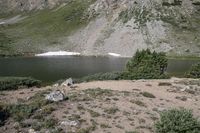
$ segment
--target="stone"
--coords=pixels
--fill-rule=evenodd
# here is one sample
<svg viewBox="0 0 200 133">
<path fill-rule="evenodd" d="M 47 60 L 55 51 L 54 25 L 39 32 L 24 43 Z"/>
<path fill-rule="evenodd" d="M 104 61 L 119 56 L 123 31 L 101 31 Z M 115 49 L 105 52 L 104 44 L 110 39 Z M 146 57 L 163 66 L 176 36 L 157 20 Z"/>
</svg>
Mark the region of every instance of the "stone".
<svg viewBox="0 0 200 133">
<path fill-rule="evenodd" d="M 28 133 L 38 133 L 33 129 L 29 129 Z"/>
<path fill-rule="evenodd" d="M 64 95 L 61 91 L 57 90 L 50 93 L 51 94 L 46 95 L 45 99 L 51 101 L 58 102 L 59 101 L 63 101 L 65 96 Z"/>
<path fill-rule="evenodd" d="M 68 79 L 60 85 L 63 86 L 67 87 L 68 86 L 72 86 L 73 85 L 73 81 L 72 78 L 70 78 Z"/>
<path fill-rule="evenodd" d="M 75 121 L 65 120 L 67 121 L 62 121 L 60 124 L 64 126 L 78 126 L 80 124 L 79 121 Z"/>
<path fill-rule="evenodd" d="M 59 86 L 60 85 L 57 83 L 52 86 L 55 88 Z"/>
</svg>

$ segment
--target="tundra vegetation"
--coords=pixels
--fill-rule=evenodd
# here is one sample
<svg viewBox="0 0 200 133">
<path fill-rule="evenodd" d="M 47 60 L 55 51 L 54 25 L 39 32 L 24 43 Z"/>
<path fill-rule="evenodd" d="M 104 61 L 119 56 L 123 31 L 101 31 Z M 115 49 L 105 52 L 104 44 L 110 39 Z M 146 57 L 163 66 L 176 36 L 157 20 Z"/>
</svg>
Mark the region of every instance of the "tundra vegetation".
<svg viewBox="0 0 200 133">
<path fill-rule="evenodd" d="M 39 87 L 41 85 L 41 81 L 28 77 L 0 77 L 0 91 L 7 90 L 13 90 L 20 89 L 20 87 L 31 87 L 35 86 Z"/>
<path fill-rule="evenodd" d="M 200 131 L 200 122 L 195 118 L 190 110 L 182 109 L 173 109 L 171 110 L 165 111 L 161 113 L 160 119 L 155 125 L 156 129 L 156 133 L 199 133 Z"/>
<path fill-rule="evenodd" d="M 186 73 L 186 77 L 193 78 L 200 78 L 200 61 L 199 63 L 192 65 L 192 66 L 188 72 Z"/>
</svg>

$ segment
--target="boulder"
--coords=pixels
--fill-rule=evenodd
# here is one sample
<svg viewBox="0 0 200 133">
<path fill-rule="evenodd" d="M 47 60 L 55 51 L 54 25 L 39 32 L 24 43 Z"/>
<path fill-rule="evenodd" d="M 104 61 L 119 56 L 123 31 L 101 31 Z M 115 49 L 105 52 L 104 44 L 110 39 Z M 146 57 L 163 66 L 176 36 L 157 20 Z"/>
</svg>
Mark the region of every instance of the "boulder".
<svg viewBox="0 0 200 133">
<path fill-rule="evenodd" d="M 64 95 L 61 91 L 57 90 L 50 93 L 51 94 L 46 95 L 45 99 L 51 101 L 58 102 L 59 101 L 63 101 L 65 96 Z"/>
<path fill-rule="evenodd" d="M 60 85 L 63 86 L 67 86 L 65 87 L 69 86 L 72 86 L 73 85 L 73 81 L 72 78 L 70 78 L 68 79 Z"/>
</svg>

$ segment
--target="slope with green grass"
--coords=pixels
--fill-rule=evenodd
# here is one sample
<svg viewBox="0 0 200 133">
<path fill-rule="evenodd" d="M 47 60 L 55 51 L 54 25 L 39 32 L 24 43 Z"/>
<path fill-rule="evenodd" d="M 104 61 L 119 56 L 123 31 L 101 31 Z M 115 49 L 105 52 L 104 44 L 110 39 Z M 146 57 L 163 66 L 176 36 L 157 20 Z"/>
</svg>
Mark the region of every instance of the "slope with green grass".
<svg viewBox="0 0 200 133">
<path fill-rule="evenodd" d="M 10 25 L 0 25 L 0 54 L 12 54 L 10 55 L 16 54 L 20 54 L 33 53 L 42 52 L 47 47 L 51 48 L 51 47 L 60 49 L 60 47 L 64 47 L 69 48 L 67 43 L 63 44 L 63 42 L 59 42 L 59 38 L 64 37 L 62 36 L 67 36 L 75 31 L 80 28 L 86 25 L 89 21 L 87 14 L 87 10 L 90 4 L 94 3 L 94 0 L 76 0 L 67 4 L 53 9 L 49 9 L 41 10 L 34 12 L 29 12 L 22 15 L 27 17 L 17 23 Z"/>
</svg>

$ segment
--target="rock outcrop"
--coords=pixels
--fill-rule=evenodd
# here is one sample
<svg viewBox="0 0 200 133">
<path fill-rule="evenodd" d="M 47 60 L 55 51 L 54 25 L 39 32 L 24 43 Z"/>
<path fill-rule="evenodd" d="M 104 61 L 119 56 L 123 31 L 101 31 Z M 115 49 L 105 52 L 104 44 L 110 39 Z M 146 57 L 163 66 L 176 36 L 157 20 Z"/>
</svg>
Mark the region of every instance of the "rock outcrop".
<svg viewBox="0 0 200 133">
<path fill-rule="evenodd" d="M 170 55 L 199 56 L 200 50 L 200 0 L 97 0 L 94 2 L 90 2 L 89 6 L 82 2 L 84 6 L 79 9 L 80 5 L 75 5 L 72 10 L 70 4 L 75 1 L 69 0 L 18 0 L 20 1 L 12 0 L 0 0 L 0 12 L 11 12 L 16 11 L 20 12 L 41 10 L 46 8 L 53 9 L 47 15 L 38 13 L 33 21 L 28 17 L 22 21 L 30 20 L 30 24 L 24 23 L 22 32 L 19 32 L 20 24 L 14 30 L 8 26 L 0 29 L 4 36 L 6 36 L 8 40 L 12 40 L 15 32 L 19 33 L 21 38 L 16 40 L 12 41 L 13 45 L 8 48 L 15 46 L 13 51 L 20 53 L 30 53 L 28 52 L 36 53 L 40 51 L 44 52 L 61 50 L 78 52 L 84 55 L 106 55 L 109 53 L 115 53 L 124 56 L 131 56 L 135 53 L 137 49 L 142 49 L 149 48 L 153 50 L 166 52 Z M 35 37 L 29 38 L 34 32 L 39 32 Z M 2 53 L 6 50 L 0 47 L 0 53 Z M 79 20 L 76 28 L 73 24 Z M 57 23 L 48 24 L 53 21 L 57 21 Z M 41 28 L 39 25 L 45 25 Z M 59 11 L 61 8 L 64 12 Z M 49 33 L 47 37 L 45 33 Z M 69 10 L 72 13 L 69 15 Z M 58 11 L 58 14 L 54 13 Z M 43 23 L 43 18 L 45 18 Z"/>
</svg>

